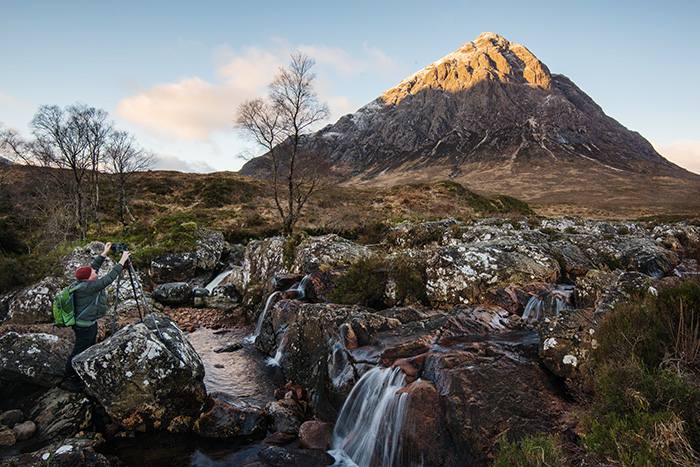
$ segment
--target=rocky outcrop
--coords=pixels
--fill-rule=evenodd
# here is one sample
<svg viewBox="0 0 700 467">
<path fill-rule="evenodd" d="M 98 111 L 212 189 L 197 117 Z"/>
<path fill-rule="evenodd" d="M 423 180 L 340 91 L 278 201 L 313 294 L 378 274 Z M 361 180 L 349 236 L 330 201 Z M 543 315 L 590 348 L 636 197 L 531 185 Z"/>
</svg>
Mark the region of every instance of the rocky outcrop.
<svg viewBox="0 0 700 467">
<path fill-rule="evenodd" d="M 221 232 L 203 229 L 195 231 L 196 241 L 196 251 L 165 254 L 151 261 L 149 272 L 152 281 L 157 284 L 173 282 L 190 282 L 195 285 L 204 286 L 212 277 L 212 273 L 221 267 L 220 263 L 230 249 Z"/>
<path fill-rule="evenodd" d="M 200 358 L 179 329 L 167 318 L 150 314 L 141 322 L 133 323 L 120 330 L 111 338 L 93 346 L 73 359 L 73 366 L 87 387 L 87 391 L 96 398 L 110 415 L 125 429 L 139 431 L 156 429 L 165 430 L 176 417 L 198 415 L 204 403 L 206 392 L 203 381 L 204 368 Z"/>
<path fill-rule="evenodd" d="M 38 333 L 19 334 L 15 332 L 10 332 L 0 337 L 0 378 L 11 381 L 25 382 L 47 387 L 53 387 L 59 383 L 63 375 L 67 359 L 72 349 L 72 344 L 65 340 L 50 334 Z"/>
</svg>

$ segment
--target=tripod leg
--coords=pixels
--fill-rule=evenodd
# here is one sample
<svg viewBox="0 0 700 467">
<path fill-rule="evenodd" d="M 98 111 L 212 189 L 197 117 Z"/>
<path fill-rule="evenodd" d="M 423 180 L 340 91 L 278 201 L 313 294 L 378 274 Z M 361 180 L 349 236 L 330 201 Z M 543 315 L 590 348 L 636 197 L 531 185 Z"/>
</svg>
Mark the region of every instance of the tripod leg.
<svg viewBox="0 0 700 467">
<path fill-rule="evenodd" d="M 141 311 L 139 304 L 139 298 L 136 290 L 136 286 L 134 281 L 134 277 L 132 271 L 132 269 L 129 269 L 129 274 L 133 292 L 137 307 L 140 319 L 140 322 L 143 322 L 143 319 Z"/>
<path fill-rule="evenodd" d="M 121 273 L 120 273 L 117 279 L 116 290 L 114 307 L 112 325 L 112 330 L 111 335 L 113 336 L 115 332 L 115 324 L 116 318 L 117 306 L 119 299 L 120 282 L 121 278 Z"/>
<path fill-rule="evenodd" d="M 130 260 L 128 264 L 130 276 L 132 283 L 132 288 L 134 288 L 134 293 L 136 296 L 136 289 L 134 285 L 134 279 L 139 288 L 140 293 L 148 313 L 152 315 L 152 313 L 141 284 Z M 158 327 L 156 320 L 154 316 L 152 316 L 154 325 L 156 329 L 158 335 L 163 341 L 163 337 Z"/>
</svg>

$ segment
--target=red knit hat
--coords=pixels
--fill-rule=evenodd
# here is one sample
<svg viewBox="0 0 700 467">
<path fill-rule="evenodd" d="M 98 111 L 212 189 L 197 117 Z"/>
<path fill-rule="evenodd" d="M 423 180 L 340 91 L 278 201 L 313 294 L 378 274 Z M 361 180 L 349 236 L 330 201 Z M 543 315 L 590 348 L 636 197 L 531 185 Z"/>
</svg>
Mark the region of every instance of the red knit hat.
<svg viewBox="0 0 700 467">
<path fill-rule="evenodd" d="M 78 280 L 88 280 L 90 277 L 93 271 L 91 267 L 87 266 L 79 268 L 76 272 L 75 275 Z"/>
</svg>

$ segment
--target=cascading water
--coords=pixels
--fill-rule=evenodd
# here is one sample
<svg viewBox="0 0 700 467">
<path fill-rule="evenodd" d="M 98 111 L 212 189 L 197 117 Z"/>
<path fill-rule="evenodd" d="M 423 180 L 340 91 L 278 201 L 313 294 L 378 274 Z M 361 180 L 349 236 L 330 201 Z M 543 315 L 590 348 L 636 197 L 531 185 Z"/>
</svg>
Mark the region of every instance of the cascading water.
<svg viewBox="0 0 700 467">
<path fill-rule="evenodd" d="M 544 316 L 545 312 L 549 312 L 558 317 L 562 309 L 564 309 L 570 306 L 570 297 L 574 290 L 574 286 L 564 285 L 557 285 L 556 287 L 539 293 L 531 297 L 526 306 L 521 319 L 527 319 L 531 318 L 537 321 Z"/>
<path fill-rule="evenodd" d="M 265 306 L 258 319 L 255 330 L 253 335 L 249 336 L 247 340 L 252 343 L 259 335 L 262 329 L 263 322 L 266 315 L 275 298 L 282 293 L 295 292 L 297 300 L 305 298 L 305 289 L 310 276 L 307 275 L 302 278 L 302 280 L 283 292 L 281 291 L 276 291 L 271 294 L 266 301 Z"/>
<path fill-rule="evenodd" d="M 336 466 L 349 466 L 370 467 L 377 466 L 388 467 L 400 465 L 401 435 L 405 411 L 406 394 L 396 394 L 405 384 L 405 376 L 398 368 L 390 369 L 374 368 L 363 375 L 351 392 L 342 408 L 334 429 L 334 444 L 332 454 L 336 460 Z"/>
<path fill-rule="evenodd" d="M 209 283 L 204 287 L 211 293 L 216 286 L 217 286 L 227 277 L 234 271 L 230 269 L 228 270 L 223 272 L 218 275 Z"/>
</svg>

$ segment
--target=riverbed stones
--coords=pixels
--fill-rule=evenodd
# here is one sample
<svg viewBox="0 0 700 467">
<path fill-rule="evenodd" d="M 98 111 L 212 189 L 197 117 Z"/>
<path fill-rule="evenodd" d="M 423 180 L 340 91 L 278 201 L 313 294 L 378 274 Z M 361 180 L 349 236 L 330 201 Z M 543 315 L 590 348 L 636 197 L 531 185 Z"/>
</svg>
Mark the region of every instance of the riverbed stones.
<svg viewBox="0 0 700 467">
<path fill-rule="evenodd" d="M 130 324 L 105 341 L 93 346 L 73 359 L 73 366 L 87 387 L 87 391 L 95 397 L 112 417 L 126 429 L 136 431 L 165 430 L 174 418 L 181 415 L 194 416 L 200 412 L 206 396 L 204 382 L 204 366 L 199 356 L 180 330 L 169 318 L 149 314 L 142 321 Z"/>
</svg>

